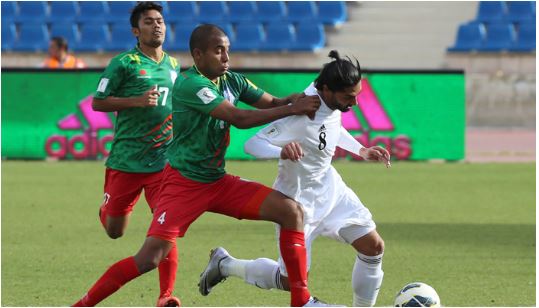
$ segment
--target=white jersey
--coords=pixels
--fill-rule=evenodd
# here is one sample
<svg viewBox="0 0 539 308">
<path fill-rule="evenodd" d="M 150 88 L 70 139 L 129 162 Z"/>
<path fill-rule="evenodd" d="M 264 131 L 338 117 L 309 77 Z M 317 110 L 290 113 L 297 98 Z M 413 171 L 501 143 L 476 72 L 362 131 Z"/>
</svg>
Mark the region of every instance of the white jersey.
<svg viewBox="0 0 539 308">
<path fill-rule="evenodd" d="M 348 244 L 374 230 L 376 226 L 369 211 L 350 188 L 346 186 L 341 177 L 331 164 L 333 156 L 337 146 L 358 155 L 362 145 L 353 138 L 341 125 L 341 112 L 337 110 L 331 110 L 320 97 L 322 103 L 313 121 L 306 116 L 292 116 L 275 121 L 260 131 L 245 144 L 245 151 L 259 158 L 269 158 L 278 157 L 282 147 L 292 142 L 298 142 L 303 149 L 304 157 L 297 162 L 279 159 L 279 174 L 272 187 L 300 203 L 304 212 L 304 230 L 307 253 L 307 268 L 311 263 L 311 245 L 318 236 L 325 236 Z M 305 95 L 319 95 L 315 87 L 311 84 L 305 91 Z M 281 274 L 287 275 L 285 263 L 279 258 Z M 277 224 L 277 236 L 279 236 L 279 228 Z"/>
</svg>

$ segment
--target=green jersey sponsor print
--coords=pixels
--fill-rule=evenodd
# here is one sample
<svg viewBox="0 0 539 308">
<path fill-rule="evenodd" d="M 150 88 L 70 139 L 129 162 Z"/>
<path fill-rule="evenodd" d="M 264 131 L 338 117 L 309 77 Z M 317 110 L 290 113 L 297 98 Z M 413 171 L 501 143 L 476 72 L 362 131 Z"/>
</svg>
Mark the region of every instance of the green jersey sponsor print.
<svg viewBox="0 0 539 308">
<path fill-rule="evenodd" d="M 121 171 L 142 173 L 159 171 L 164 168 L 166 161 L 165 152 L 172 140 L 171 92 L 180 68 L 176 59 L 163 52 L 163 58 L 158 62 L 144 55 L 138 47 L 120 54 L 113 58 L 100 78 L 95 95 L 96 98 L 103 99 L 109 96 L 118 97 L 132 97 L 139 96 L 156 85 L 160 95 L 157 106 L 140 108 L 136 107 L 122 110 L 116 113 L 115 133 L 109 156 L 106 162 L 107 167 Z"/>
<path fill-rule="evenodd" d="M 215 83 L 204 76 L 194 66 L 181 74 L 182 80 L 175 84 L 172 93 L 172 102 L 173 108 L 172 115 L 173 121 L 174 139 L 168 150 L 167 155 L 171 165 L 182 173 L 186 177 L 195 181 L 209 183 L 217 180 L 225 174 L 225 163 L 224 158 L 230 139 L 229 135 L 230 123 L 211 117 L 209 113 L 226 99 L 236 106 L 239 100 L 248 104 L 252 104 L 258 101 L 264 92 L 253 84 L 243 75 L 229 71 L 218 79 Z"/>
</svg>

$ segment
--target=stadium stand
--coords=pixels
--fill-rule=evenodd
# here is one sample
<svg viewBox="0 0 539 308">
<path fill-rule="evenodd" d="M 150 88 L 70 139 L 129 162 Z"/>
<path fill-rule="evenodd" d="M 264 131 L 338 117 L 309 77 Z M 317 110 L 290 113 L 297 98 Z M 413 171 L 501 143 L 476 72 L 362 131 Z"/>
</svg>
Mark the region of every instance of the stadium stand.
<svg viewBox="0 0 539 308">
<path fill-rule="evenodd" d="M 231 48 L 238 51 L 248 51 L 250 50 L 255 51 L 260 50 L 264 41 L 265 41 L 264 34 L 264 30 L 261 23 L 250 23 L 244 22 L 246 23 L 239 23 L 236 27 L 236 39 L 235 43 Z"/>
<path fill-rule="evenodd" d="M 484 52 L 505 52 L 509 51 L 524 52 L 530 52 L 536 50 L 535 34 L 536 12 L 534 1 L 510 1 L 506 2 L 502 1 L 481 1 L 478 6 L 476 18 L 464 24 L 459 25 L 459 29 L 456 37 L 455 44 L 446 50 L 450 52 L 471 52 L 475 51 Z"/>
<path fill-rule="evenodd" d="M 310 1 L 198 1 L 161 1 L 172 41 L 169 45 L 173 50 L 186 51 L 185 43 L 176 42 L 176 39 L 185 38 L 185 24 L 189 23 L 193 26 L 202 23 L 212 23 L 222 26 L 234 43 L 239 23 L 244 24 L 239 28 L 245 31 L 245 23 L 249 22 L 254 28 L 252 32 L 254 43 L 250 49 L 248 44 L 241 43 L 240 49 L 247 51 L 272 51 L 281 50 L 314 52 L 327 44 L 323 26 L 331 27 L 342 24 L 347 18 L 346 5 L 345 1 L 326 1 L 322 2 Z M 28 34 L 28 27 L 24 28 L 24 33 L 10 37 L 2 49 L 9 52 L 9 47 L 14 47 L 13 51 L 45 51 L 47 47 L 45 38 L 52 36 L 53 24 L 56 32 L 63 32 L 78 51 L 115 51 L 121 49 L 129 41 L 123 36 L 129 32 L 124 29 L 120 30 L 122 24 L 129 28 L 129 11 L 135 5 L 135 1 L 14 1 L 2 3 L 2 21 L 15 22 L 15 30 L 20 32 L 24 23 L 30 22 L 35 25 L 39 24 L 45 28 L 46 35 L 39 34 L 40 40 L 34 40 L 36 34 L 32 35 Z M 273 39 L 278 28 L 285 33 L 285 37 L 279 37 L 277 43 L 269 42 L 264 38 Z M 286 24 L 278 27 L 268 25 L 282 21 Z M 312 22 L 311 26 L 302 25 L 299 30 L 299 23 Z M 58 28 L 60 24 L 67 28 L 62 31 Z M 301 37 L 295 38 L 295 32 L 301 33 Z M 99 39 L 86 43 L 85 39 Z M 323 10 L 326 14 L 318 14 L 318 10 Z M 98 26 L 91 30 L 89 26 Z M 256 33 L 261 29 L 262 35 Z M 104 36 L 97 38 L 98 33 Z M 106 46 L 110 40 L 111 46 Z"/>
<path fill-rule="evenodd" d="M 296 40 L 294 28 L 292 24 L 280 22 L 276 22 L 270 23 L 266 26 L 266 41 L 262 44 L 263 48 L 260 51 L 286 51 L 290 50 L 295 43 Z"/>
</svg>

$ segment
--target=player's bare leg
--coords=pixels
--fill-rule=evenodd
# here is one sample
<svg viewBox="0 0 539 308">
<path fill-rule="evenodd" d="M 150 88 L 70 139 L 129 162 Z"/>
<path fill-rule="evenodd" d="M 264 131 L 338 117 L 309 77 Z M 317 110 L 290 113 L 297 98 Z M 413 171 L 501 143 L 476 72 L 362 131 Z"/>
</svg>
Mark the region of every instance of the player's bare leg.
<svg viewBox="0 0 539 308">
<path fill-rule="evenodd" d="M 100 208 L 100 218 L 104 228 L 108 236 L 112 239 L 116 239 L 122 237 L 129 223 L 130 213 L 123 216 L 110 216 L 105 213 L 103 208 Z"/>
<path fill-rule="evenodd" d="M 384 248 L 384 242 L 375 229 L 364 236 L 357 239 L 351 244 L 357 252 L 357 255 L 352 274 L 352 286 L 354 294 L 353 303 L 354 307 L 369 306 L 374 306 L 381 286 L 384 274 L 382 270 L 382 260 Z"/>
</svg>

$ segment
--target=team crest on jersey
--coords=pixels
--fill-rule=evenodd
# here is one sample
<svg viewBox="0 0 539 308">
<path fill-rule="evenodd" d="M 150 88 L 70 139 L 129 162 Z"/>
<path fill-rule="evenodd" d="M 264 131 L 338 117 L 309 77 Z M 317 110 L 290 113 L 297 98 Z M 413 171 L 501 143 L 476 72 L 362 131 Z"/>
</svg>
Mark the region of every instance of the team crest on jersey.
<svg viewBox="0 0 539 308">
<path fill-rule="evenodd" d="M 224 96 L 230 103 L 234 104 L 235 100 L 235 98 L 234 96 L 228 87 L 226 87 L 224 91 Z"/>
<path fill-rule="evenodd" d="M 170 70 L 170 76 L 172 83 L 174 83 L 177 77 L 177 72 L 173 70 Z"/>
</svg>

